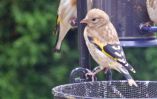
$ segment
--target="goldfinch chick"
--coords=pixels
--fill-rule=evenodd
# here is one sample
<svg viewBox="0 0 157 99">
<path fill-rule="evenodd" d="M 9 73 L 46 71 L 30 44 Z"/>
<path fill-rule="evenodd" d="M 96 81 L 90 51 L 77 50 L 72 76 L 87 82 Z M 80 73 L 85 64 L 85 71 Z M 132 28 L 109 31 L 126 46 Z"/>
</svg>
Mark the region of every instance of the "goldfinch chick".
<svg viewBox="0 0 157 99">
<path fill-rule="evenodd" d="M 58 35 L 55 47 L 54 46 L 54 51 L 59 52 L 61 47 L 62 42 L 69 30 L 77 27 L 77 21 L 76 23 L 77 17 L 77 0 L 60 0 L 60 2 L 58 10 L 58 14 L 56 22 L 56 29 L 55 31 L 57 35 L 58 33 Z M 87 0 L 87 6 L 88 10 L 92 8 L 92 0 Z"/>
<path fill-rule="evenodd" d="M 58 14 L 56 22 L 57 23 L 56 27 L 56 31 L 55 31 L 58 35 L 58 36 L 54 50 L 55 51 L 57 52 L 60 51 L 61 45 L 64 38 L 70 29 L 75 28 L 76 24 L 77 11 L 76 4 L 77 1 L 75 0 L 60 0 L 60 2 L 58 10 Z"/>
<path fill-rule="evenodd" d="M 99 9 L 93 9 L 89 11 L 86 16 L 81 22 L 87 24 L 84 31 L 84 38 L 88 49 L 92 57 L 99 65 L 99 67 L 95 70 L 97 71 L 87 73 L 86 75 L 90 75 L 93 76 L 99 72 L 103 70 L 104 68 L 108 68 L 117 70 L 119 72 L 124 75 L 124 76 L 127 80 L 130 86 L 135 85 L 133 86 L 137 86 L 136 82 L 133 79 L 129 73 L 128 70 L 133 72 L 134 74 L 135 72 L 135 71 L 131 65 L 127 62 L 122 48 L 119 41 L 116 29 L 115 28 L 111 22 L 109 17 L 108 14 L 103 11 Z M 95 77 L 91 77 L 93 78 Z"/>
</svg>

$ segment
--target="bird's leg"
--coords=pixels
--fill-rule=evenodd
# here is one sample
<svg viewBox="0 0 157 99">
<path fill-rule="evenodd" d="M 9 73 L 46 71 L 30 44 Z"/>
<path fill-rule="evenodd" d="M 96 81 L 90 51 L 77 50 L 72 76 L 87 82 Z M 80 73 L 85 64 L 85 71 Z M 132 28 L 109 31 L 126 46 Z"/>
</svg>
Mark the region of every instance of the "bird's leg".
<svg viewBox="0 0 157 99">
<path fill-rule="evenodd" d="M 127 79 L 129 86 L 133 86 L 133 85 L 137 87 L 138 87 L 138 86 L 134 80 L 129 73 L 127 69 L 122 66 L 123 67 L 118 68 L 118 71 L 123 74 L 123 76 Z"/>
<path fill-rule="evenodd" d="M 89 75 L 90 76 L 92 77 L 92 81 L 94 81 L 95 73 L 89 70 L 86 71 L 88 71 L 85 75 L 85 76 L 87 79 Z"/>
<path fill-rule="evenodd" d="M 92 77 L 92 81 L 94 81 L 94 78 L 96 74 L 104 69 L 105 68 L 101 68 L 100 66 L 97 66 L 97 67 L 92 70 L 94 71 L 89 71 L 88 69 L 88 73 L 85 74 L 86 78 L 88 75 Z"/>
<path fill-rule="evenodd" d="M 109 68 L 105 68 L 103 69 L 105 74 L 108 72 Z"/>
<path fill-rule="evenodd" d="M 111 81 L 112 79 L 112 72 L 110 68 L 104 68 L 104 72 L 106 75 L 106 80 Z"/>
</svg>

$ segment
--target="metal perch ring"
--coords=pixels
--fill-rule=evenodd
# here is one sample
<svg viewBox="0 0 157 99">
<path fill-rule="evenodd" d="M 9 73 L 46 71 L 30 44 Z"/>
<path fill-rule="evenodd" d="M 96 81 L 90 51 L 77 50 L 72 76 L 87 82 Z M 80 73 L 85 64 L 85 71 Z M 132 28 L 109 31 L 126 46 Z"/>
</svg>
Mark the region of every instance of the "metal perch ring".
<svg viewBox="0 0 157 99">
<path fill-rule="evenodd" d="M 157 98 L 157 81 L 136 81 L 136 82 L 138 85 L 138 87 L 136 87 L 132 86 L 132 87 L 128 85 L 127 81 L 122 80 L 120 81 L 103 81 L 87 82 L 77 83 L 62 85 L 56 87 L 52 89 L 52 93 L 54 94 L 55 99 L 96 99 L 113 98 Z"/>
</svg>

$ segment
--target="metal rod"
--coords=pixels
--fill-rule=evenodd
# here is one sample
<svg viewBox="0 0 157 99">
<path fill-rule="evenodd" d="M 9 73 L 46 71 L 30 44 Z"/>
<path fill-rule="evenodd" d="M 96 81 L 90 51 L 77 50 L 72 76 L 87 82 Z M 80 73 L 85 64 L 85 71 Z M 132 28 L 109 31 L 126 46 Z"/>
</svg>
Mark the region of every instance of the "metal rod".
<svg viewBox="0 0 157 99">
<path fill-rule="evenodd" d="M 140 25 L 140 29 L 143 33 L 147 34 L 148 33 L 152 33 L 157 32 L 157 26 L 146 26 L 142 24 Z"/>
<path fill-rule="evenodd" d="M 85 0 L 77 0 L 77 11 L 78 25 L 78 40 L 79 44 L 77 45 L 79 45 L 79 49 L 80 55 L 79 65 L 85 68 L 91 69 L 90 64 L 90 56 L 84 40 L 83 33 L 85 26 L 86 25 L 80 24 L 80 22 L 85 16 L 87 12 L 87 1 Z"/>
</svg>

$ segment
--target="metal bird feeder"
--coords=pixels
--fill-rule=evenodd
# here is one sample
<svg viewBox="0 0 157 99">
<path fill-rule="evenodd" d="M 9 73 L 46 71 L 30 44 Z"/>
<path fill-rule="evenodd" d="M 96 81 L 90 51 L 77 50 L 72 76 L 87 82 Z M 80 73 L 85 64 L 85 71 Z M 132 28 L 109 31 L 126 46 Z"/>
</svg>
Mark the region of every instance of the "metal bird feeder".
<svg viewBox="0 0 157 99">
<path fill-rule="evenodd" d="M 80 56 L 80 67 L 76 68 L 77 69 L 72 70 L 70 77 L 70 82 L 74 84 L 71 84 L 61 85 L 54 88 L 52 90 L 55 99 L 88 99 L 121 98 L 157 98 L 157 81 L 136 81 L 138 85 L 138 87 L 131 86 L 130 87 L 126 81 L 112 81 L 112 72 L 108 70 L 107 76 L 107 80 L 109 81 L 99 81 L 91 82 L 90 83 L 91 79 L 90 77 L 86 78 L 85 73 L 89 70 L 91 70 L 90 61 L 90 56 L 83 37 L 83 31 L 85 26 L 81 24 L 80 25 L 80 20 L 84 18 L 87 12 L 87 4 L 86 0 L 77 0 L 77 6 L 78 12 L 77 10 L 78 22 L 78 33 L 79 33 L 78 37 Z M 103 10 L 108 13 L 110 17 L 112 22 L 116 28 L 117 31 L 120 39 L 121 45 L 125 47 L 145 47 L 156 46 L 157 44 L 157 39 L 155 33 L 156 31 L 157 33 L 157 27 L 155 26 L 144 26 L 143 23 L 150 21 L 150 20 L 147 13 L 146 4 L 145 5 L 146 0 L 93 0 L 93 8 L 98 8 Z M 97 80 L 97 78 L 94 79 Z"/>
<path fill-rule="evenodd" d="M 55 99 L 97 99 L 114 98 L 154 98 L 156 99 L 157 97 L 157 82 L 155 81 L 137 81 L 138 87 L 130 87 L 126 81 L 111 81 L 113 82 L 107 81 L 98 81 L 96 82 L 88 82 L 78 83 L 63 85 L 55 87 L 52 91 L 52 92 L 54 95 Z"/>
<path fill-rule="evenodd" d="M 157 32 L 157 27 L 155 26 L 142 26 L 143 23 L 150 21 L 147 11 L 146 4 L 146 0 L 93 0 L 94 8 L 99 8 L 105 11 L 109 14 L 110 17 L 112 22 L 116 28 L 117 31 L 121 42 L 121 45 L 125 47 L 144 47 L 157 46 L 157 39 L 155 34 L 153 33 Z"/>
</svg>

